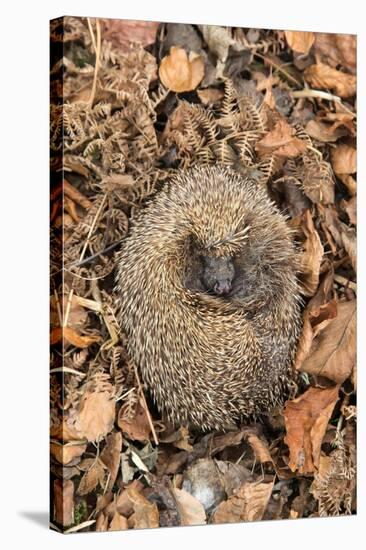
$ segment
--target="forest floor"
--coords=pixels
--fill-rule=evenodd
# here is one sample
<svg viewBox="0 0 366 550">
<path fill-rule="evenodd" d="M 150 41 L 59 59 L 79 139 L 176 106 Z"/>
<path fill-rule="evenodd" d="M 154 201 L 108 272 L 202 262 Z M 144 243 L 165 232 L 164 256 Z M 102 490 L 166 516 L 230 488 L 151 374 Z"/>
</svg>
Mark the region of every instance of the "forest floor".
<svg viewBox="0 0 366 550">
<path fill-rule="evenodd" d="M 51 442 L 51 526 L 69 532 L 327 516 L 356 513 L 356 499 L 356 40 L 355 36 L 66 17 L 51 23 Z M 296 356 L 294 394 L 282 407 L 228 433 L 191 431 L 184 426 L 173 428 L 159 413 L 126 350 L 126 340 L 118 328 L 114 289 L 116 254 L 129 229 L 131 217 L 176 172 L 200 161 L 256 170 L 274 201 L 288 216 L 301 252 L 300 282 L 303 299 L 303 327 Z"/>
</svg>

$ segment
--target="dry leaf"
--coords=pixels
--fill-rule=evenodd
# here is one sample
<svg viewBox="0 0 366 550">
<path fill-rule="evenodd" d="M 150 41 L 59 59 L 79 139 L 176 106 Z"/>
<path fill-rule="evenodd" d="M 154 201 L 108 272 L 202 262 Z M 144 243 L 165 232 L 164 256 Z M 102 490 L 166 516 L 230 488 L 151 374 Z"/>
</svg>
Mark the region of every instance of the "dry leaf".
<svg viewBox="0 0 366 550">
<path fill-rule="evenodd" d="M 111 491 L 117 477 L 118 471 L 120 464 L 121 453 L 122 447 L 122 434 L 119 432 L 113 432 L 106 437 L 106 445 L 103 450 L 100 456 L 100 460 L 106 465 L 108 469 L 110 474 L 106 491 Z"/>
<path fill-rule="evenodd" d="M 101 27 L 103 39 L 111 42 L 117 49 L 121 49 L 123 51 L 128 51 L 130 48 L 132 43 L 141 43 L 144 47 L 154 43 L 159 23 L 151 21 L 119 20 L 117 19 L 101 19 Z"/>
<path fill-rule="evenodd" d="M 355 196 L 357 191 L 357 183 L 355 179 L 351 175 L 337 174 L 337 176 L 347 188 L 351 196 Z"/>
<path fill-rule="evenodd" d="M 358 224 L 357 223 L 357 203 L 356 196 L 354 196 L 349 200 L 347 201 L 343 199 L 341 202 L 342 207 L 347 214 L 349 218 L 350 223 L 354 225 Z"/>
<path fill-rule="evenodd" d="M 150 425 L 147 414 L 146 409 L 143 405 L 142 401 L 140 400 L 137 405 L 135 409 L 135 415 L 131 418 L 124 418 L 124 413 L 125 411 L 123 407 L 120 410 L 118 416 L 118 425 L 124 434 L 131 440 L 144 441 L 148 440 L 151 430 Z"/>
<path fill-rule="evenodd" d="M 129 499 L 129 494 L 127 490 L 128 488 L 132 488 L 139 493 L 141 492 L 144 487 L 140 480 L 133 480 L 126 488 L 122 489 L 120 493 L 117 497 L 116 504 L 117 511 L 123 516 L 128 517 L 133 513 L 133 504 L 130 498 Z"/>
<path fill-rule="evenodd" d="M 53 484 L 54 492 L 54 496 L 53 501 L 54 505 L 53 516 L 55 522 L 65 527 L 74 523 L 74 485 L 72 480 L 66 480 L 56 479 Z"/>
<path fill-rule="evenodd" d="M 351 374 L 356 361 L 356 301 L 340 302 L 337 305 L 337 316 L 329 322 L 319 328 L 315 337 L 312 341 L 311 347 L 306 358 L 301 365 L 301 371 L 314 375 L 326 377 L 339 384 L 343 383 Z"/>
<path fill-rule="evenodd" d="M 103 487 L 103 483 L 105 476 L 105 467 L 99 459 L 91 458 L 92 459 L 87 459 L 83 462 L 89 467 L 81 479 L 79 484 L 78 491 L 77 491 L 79 495 L 85 495 L 91 492 L 97 487 L 98 483 Z M 81 465 L 78 466 L 81 468 Z"/>
<path fill-rule="evenodd" d="M 291 49 L 298 53 L 307 54 L 310 50 L 314 42 L 315 37 L 313 32 L 291 31 L 285 31 L 285 36 L 288 44 Z"/>
<path fill-rule="evenodd" d="M 318 288 L 320 267 L 324 252 L 320 237 L 314 226 L 310 211 L 307 209 L 302 217 L 303 221 L 302 229 L 303 229 L 306 239 L 303 245 L 303 251 L 300 258 L 300 269 L 301 273 L 300 280 L 302 293 L 306 296 L 313 296 Z"/>
<path fill-rule="evenodd" d="M 286 436 L 284 440 L 290 450 L 289 467 L 293 472 L 298 471 L 299 474 L 309 474 L 315 471 L 319 467 L 320 450 L 322 442 L 327 426 L 335 405 L 338 400 L 339 385 L 331 388 L 323 389 L 311 387 L 303 394 L 299 397 L 291 401 L 287 401 L 285 407 L 284 414 L 286 426 Z"/>
<path fill-rule="evenodd" d="M 212 519 L 212 523 L 234 523 L 244 521 L 257 521 L 262 519 L 264 514 L 273 489 L 274 482 L 270 483 L 244 482 L 236 492 L 226 501 L 221 503 L 213 514 Z"/>
<path fill-rule="evenodd" d="M 352 73 L 356 73 L 356 35 L 346 34 L 324 33 L 315 33 L 315 39 L 314 50 L 316 54 L 321 56 L 322 60 L 333 67 L 337 67 L 338 65 L 342 65 Z"/>
<path fill-rule="evenodd" d="M 159 514 L 157 506 L 155 503 L 150 503 L 148 499 L 141 494 L 133 487 L 129 486 L 126 490 L 127 494 L 133 505 L 134 512 L 129 519 L 129 525 L 133 526 L 133 528 L 150 528 L 159 527 Z"/>
<path fill-rule="evenodd" d="M 62 445 L 54 443 L 50 443 L 50 452 L 53 457 L 59 462 L 64 465 L 68 464 L 70 462 L 75 458 L 80 457 L 86 450 L 87 445 L 77 445 L 71 444 Z"/>
<path fill-rule="evenodd" d="M 117 531 L 121 530 L 128 529 L 128 523 L 126 518 L 117 512 L 115 512 L 115 513 L 112 520 L 109 525 L 108 530 L 111 531 Z"/>
<path fill-rule="evenodd" d="M 346 144 L 342 144 L 331 150 L 331 157 L 333 169 L 336 174 L 354 174 L 357 169 L 356 152 L 355 148 Z"/>
<path fill-rule="evenodd" d="M 304 73 L 304 77 L 309 84 L 315 88 L 328 89 L 333 90 L 338 95 L 343 98 L 346 98 L 355 95 L 356 91 L 356 77 L 337 70 L 323 63 L 317 63 L 305 69 Z"/>
<path fill-rule="evenodd" d="M 175 497 L 177 503 L 177 507 L 180 517 L 180 525 L 199 525 L 206 524 L 206 515 L 205 510 L 202 504 L 192 495 L 186 491 L 182 489 L 173 488 L 172 490 Z"/>
<path fill-rule="evenodd" d="M 274 153 L 281 157 L 296 157 L 305 151 L 307 146 L 306 142 L 296 137 L 296 131 L 284 119 L 280 119 L 275 125 L 273 129 L 268 133 L 259 141 L 257 143 L 255 148 L 260 156 L 262 156 Z"/>
<path fill-rule="evenodd" d="M 101 335 L 89 335 L 83 336 L 79 334 L 76 330 L 69 327 L 57 327 L 51 330 L 50 341 L 51 345 L 56 344 L 64 338 L 65 342 L 79 348 L 87 348 L 92 344 L 101 340 Z"/>
<path fill-rule="evenodd" d="M 107 531 L 108 527 L 108 517 L 101 512 L 100 512 L 97 518 L 96 525 L 96 531 L 99 532 L 103 532 Z"/>
<path fill-rule="evenodd" d="M 184 49 L 173 46 L 170 49 L 170 54 L 162 59 L 159 69 L 159 76 L 164 86 L 170 90 L 176 92 L 184 92 L 194 90 L 204 77 L 204 63 L 201 57 L 191 52 L 189 57 Z"/>
<path fill-rule="evenodd" d="M 202 458 L 204 459 L 199 459 L 185 470 L 182 488 L 192 495 L 194 497 L 203 505 L 204 510 L 208 513 L 214 508 L 226 497 L 220 472 L 218 471 L 217 462 L 209 458 Z"/>
<path fill-rule="evenodd" d="M 262 440 L 255 431 L 255 430 L 248 428 L 247 432 L 246 439 L 250 445 L 254 453 L 256 460 L 262 464 L 266 462 L 273 462 L 273 461 L 268 448 L 267 442 Z"/>
<path fill-rule="evenodd" d="M 88 316 L 87 310 L 78 304 L 77 297 L 73 295 L 69 308 L 69 312 L 67 322 L 68 327 L 76 329 L 80 328 L 85 326 Z M 50 325 L 54 327 L 60 327 L 60 321 L 58 313 L 59 309 L 61 316 L 65 314 L 68 307 L 68 303 L 69 299 L 68 295 L 64 295 L 57 303 L 56 297 L 53 295 L 50 299 Z M 61 321 L 62 324 L 62 318 Z"/>
<path fill-rule="evenodd" d="M 107 391 L 98 392 L 98 391 L 93 392 L 87 391 L 82 398 L 76 423 L 76 426 L 88 441 L 98 441 L 112 430 L 115 417 L 115 399 L 111 397 L 111 393 Z"/>
<path fill-rule="evenodd" d="M 305 129 L 309 136 L 318 141 L 325 143 L 331 143 L 336 142 L 340 138 L 349 134 L 348 130 L 340 123 L 335 123 L 331 125 L 325 123 L 315 119 L 309 121 L 306 125 Z"/>
<path fill-rule="evenodd" d="M 197 90 L 197 94 L 201 101 L 204 105 L 212 105 L 216 103 L 220 100 L 221 100 L 224 95 L 223 91 L 216 88 L 206 88 L 208 89 Z"/>
</svg>

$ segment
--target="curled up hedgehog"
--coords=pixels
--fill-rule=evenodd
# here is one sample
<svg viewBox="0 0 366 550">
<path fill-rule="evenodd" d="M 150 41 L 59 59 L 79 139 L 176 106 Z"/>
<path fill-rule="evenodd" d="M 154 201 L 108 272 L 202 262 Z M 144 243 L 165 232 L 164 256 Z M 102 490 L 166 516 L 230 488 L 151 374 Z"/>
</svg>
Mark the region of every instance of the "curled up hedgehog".
<svg viewBox="0 0 366 550">
<path fill-rule="evenodd" d="M 265 188 L 252 179 L 218 165 L 196 167 L 180 173 L 139 212 L 119 253 L 116 291 L 118 296 L 119 322 L 128 339 L 128 352 L 136 364 L 159 409 L 174 424 L 184 424 L 201 429 L 227 429 L 237 422 L 270 410 L 274 406 L 282 403 L 291 379 L 291 373 L 300 327 L 300 301 L 296 275 L 297 267 L 296 255 L 291 232 L 284 217 L 270 199 Z"/>
</svg>

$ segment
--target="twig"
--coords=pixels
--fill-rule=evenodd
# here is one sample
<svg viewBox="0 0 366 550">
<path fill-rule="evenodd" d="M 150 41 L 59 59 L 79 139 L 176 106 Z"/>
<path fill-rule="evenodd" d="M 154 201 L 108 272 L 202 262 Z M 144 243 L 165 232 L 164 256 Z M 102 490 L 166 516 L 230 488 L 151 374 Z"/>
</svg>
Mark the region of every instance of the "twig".
<svg viewBox="0 0 366 550">
<path fill-rule="evenodd" d="M 89 108 L 92 108 L 94 102 L 96 90 L 97 81 L 97 77 L 99 69 L 100 62 L 101 44 L 101 37 L 100 24 L 98 19 L 96 19 L 96 29 L 97 37 L 96 46 L 93 42 L 93 46 L 95 47 L 96 57 L 95 64 L 93 81 L 92 88 L 90 96 L 88 103 L 89 103 Z M 88 20 L 88 23 L 92 24 Z"/>
<path fill-rule="evenodd" d="M 351 288 L 353 291 L 357 293 L 357 284 L 350 280 L 340 275 L 336 274 L 334 276 L 334 280 L 343 286 Z"/>
<path fill-rule="evenodd" d="M 261 54 L 255 51 L 254 56 L 260 57 L 260 58 L 274 67 L 280 72 L 284 74 L 287 78 L 300 87 L 302 86 L 302 83 L 298 81 L 298 80 L 285 70 L 284 70 L 282 66 L 278 65 L 278 64 L 268 57 Z"/>
<path fill-rule="evenodd" d="M 86 374 L 78 371 L 74 369 L 67 367 L 59 367 L 57 368 L 52 369 L 48 372 L 51 374 L 59 372 L 63 372 L 77 375 L 85 378 Z"/>
<path fill-rule="evenodd" d="M 102 255 L 109 252 L 114 249 L 119 245 L 121 241 L 117 241 L 100 251 L 88 257 L 81 261 L 77 260 L 69 264 L 67 267 L 69 269 L 72 267 L 78 267 L 87 264 L 101 255 Z"/>
<path fill-rule="evenodd" d="M 305 89 L 301 90 L 296 90 L 289 93 L 295 98 L 318 98 L 336 102 L 341 104 L 344 109 L 348 112 L 354 117 L 356 116 L 354 112 L 348 108 L 342 103 L 342 99 L 340 97 L 325 91 L 310 89 Z"/>
<path fill-rule="evenodd" d="M 101 212 L 107 197 L 107 195 L 105 194 L 97 211 L 89 230 L 86 241 L 83 247 L 79 260 L 80 263 L 84 258 L 85 253 L 96 224 L 99 216 Z"/>
</svg>

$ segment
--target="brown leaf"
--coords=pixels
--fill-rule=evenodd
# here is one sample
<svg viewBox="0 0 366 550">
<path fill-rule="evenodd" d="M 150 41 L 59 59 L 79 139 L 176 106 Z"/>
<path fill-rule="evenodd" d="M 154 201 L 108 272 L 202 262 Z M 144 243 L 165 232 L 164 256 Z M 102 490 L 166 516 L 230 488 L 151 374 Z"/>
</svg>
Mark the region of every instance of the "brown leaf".
<svg viewBox="0 0 366 550">
<path fill-rule="evenodd" d="M 70 328 L 79 329 L 85 326 L 88 316 L 87 310 L 78 304 L 77 297 L 73 296 L 69 307 L 69 311 L 67 323 Z M 60 327 L 60 320 L 58 314 L 58 309 L 59 307 L 60 315 L 64 315 L 68 306 L 69 296 L 65 295 L 57 302 L 56 298 L 53 294 L 50 299 L 50 322 L 51 326 L 56 327 Z"/>
<path fill-rule="evenodd" d="M 356 77 L 337 70 L 323 63 L 317 63 L 305 69 L 304 76 L 308 83 L 315 88 L 327 89 L 331 89 L 338 95 L 343 98 L 346 98 L 355 95 L 356 91 Z"/>
<path fill-rule="evenodd" d="M 314 375 L 326 377 L 339 384 L 343 383 L 351 374 L 356 362 L 356 304 L 354 300 L 349 302 L 339 302 L 337 305 L 337 316 L 329 322 L 319 328 L 315 337 L 312 342 L 308 355 L 301 365 L 301 371 Z"/>
<path fill-rule="evenodd" d="M 134 512 L 129 519 L 129 525 L 133 526 L 133 528 L 150 528 L 159 527 L 159 514 L 157 506 L 155 503 L 150 503 L 148 499 L 141 495 L 134 487 L 130 486 L 126 490 L 127 494 L 133 505 Z"/>
<path fill-rule="evenodd" d="M 182 92 L 194 90 L 202 80 L 204 75 L 204 63 L 201 57 L 191 52 L 189 58 L 188 57 L 186 51 L 182 48 L 172 46 L 170 49 L 170 54 L 162 59 L 159 69 L 159 76 L 164 86 L 170 90 L 176 92 Z"/>
<path fill-rule="evenodd" d="M 122 516 L 129 517 L 133 512 L 133 503 L 129 497 L 129 494 L 127 490 L 130 487 L 134 489 L 134 491 L 140 492 L 144 487 L 140 480 L 133 480 L 129 485 L 129 486 L 121 490 L 120 494 L 117 496 L 116 505 L 117 510 Z"/>
<path fill-rule="evenodd" d="M 103 39 L 112 42 L 113 46 L 124 51 L 128 51 L 133 43 L 137 42 L 145 46 L 147 46 L 154 43 L 159 23 L 151 21 L 120 20 L 118 19 L 101 19 L 101 26 Z"/>
<path fill-rule="evenodd" d="M 112 430 L 115 417 L 115 400 L 108 391 L 87 391 L 82 398 L 77 418 L 76 425 L 85 438 L 89 441 L 98 441 Z"/>
<path fill-rule="evenodd" d="M 119 432 L 113 432 L 106 437 L 106 445 L 103 450 L 100 456 L 100 460 L 106 465 L 109 471 L 110 475 L 107 487 L 105 490 L 108 491 L 112 490 L 114 484 L 116 480 L 120 463 L 122 444 L 122 434 Z"/>
<path fill-rule="evenodd" d="M 306 124 L 305 129 L 309 136 L 318 141 L 325 143 L 332 143 L 337 141 L 341 137 L 345 136 L 349 133 L 347 129 L 343 127 L 341 123 L 335 123 L 331 125 L 325 123 L 315 119 L 313 119 Z"/>
<path fill-rule="evenodd" d="M 112 520 L 109 525 L 108 530 L 111 531 L 117 531 L 121 530 L 128 529 L 128 523 L 126 518 L 117 512 L 116 512 Z"/>
<path fill-rule="evenodd" d="M 341 65 L 352 73 L 356 73 L 356 35 L 346 34 L 324 33 L 315 33 L 315 38 L 314 51 L 323 58 L 322 60 L 333 67 Z"/>
<path fill-rule="evenodd" d="M 50 443 L 50 452 L 53 457 L 59 462 L 64 465 L 68 464 L 70 462 L 75 458 L 80 457 L 86 450 L 87 445 L 62 445 L 54 443 Z"/>
<path fill-rule="evenodd" d="M 123 407 L 119 411 L 117 423 L 120 428 L 125 435 L 131 440 L 144 441 L 148 440 L 151 430 L 150 425 L 145 407 L 143 405 L 142 401 L 139 401 L 136 407 L 134 417 L 130 418 L 124 418 L 124 413 L 125 411 Z"/>
<path fill-rule="evenodd" d="M 295 157 L 304 152 L 307 146 L 305 142 L 295 136 L 295 129 L 288 124 L 285 119 L 281 119 L 275 124 L 274 128 L 259 141 L 257 143 L 255 148 L 260 156 L 262 156 L 273 153 L 281 157 Z"/>
<path fill-rule="evenodd" d="M 350 223 L 354 225 L 357 225 L 357 200 L 356 196 L 354 196 L 349 200 L 347 201 L 343 199 L 341 202 L 342 207 L 347 214 L 349 218 Z"/>
<path fill-rule="evenodd" d="M 339 386 L 323 389 L 311 387 L 303 394 L 299 397 L 291 401 L 286 402 L 284 413 L 286 426 L 286 435 L 284 440 L 290 450 L 289 467 L 294 473 L 297 469 L 299 474 L 309 474 L 315 471 L 319 467 L 320 450 L 322 442 L 327 426 L 335 405 L 339 398 L 338 397 Z"/>
<path fill-rule="evenodd" d="M 269 462 L 273 462 L 273 461 L 268 448 L 267 442 L 258 436 L 254 429 L 248 428 L 246 438 L 252 449 L 254 453 L 256 460 L 261 463 Z"/>
<path fill-rule="evenodd" d="M 342 144 L 331 150 L 331 157 L 333 169 L 336 174 L 351 174 L 355 173 L 357 169 L 356 152 L 355 148 L 346 144 Z"/>
<path fill-rule="evenodd" d="M 213 514 L 212 519 L 212 523 L 234 523 L 244 521 L 257 521 L 262 519 L 272 492 L 274 483 L 256 483 L 244 482 L 236 492 L 226 501 L 221 503 Z"/>
<path fill-rule="evenodd" d="M 85 495 L 91 492 L 97 487 L 98 482 L 102 487 L 105 476 L 105 467 L 102 462 L 98 459 L 88 459 L 88 461 L 91 461 L 89 467 L 81 479 L 79 484 L 78 491 L 77 491 L 79 495 Z"/>
<path fill-rule="evenodd" d="M 311 215 L 310 210 L 306 210 L 302 217 L 303 221 L 302 229 L 305 235 L 306 239 L 303 245 L 303 251 L 300 258 L 300 265 L 301 277 L 300 277 L 302 293 L 306 296 L 313 296 L 318 288 L 319 280 L 319 273 L 324 251 L 319 235 L 315 228 Z"/>
<path fill-rule="evenodd" d="M 213 105 L 219 101 L 224 95 L 223 91 L 216 88 L 205 88 L 207 89 L 197 90 L 197 94 L 201 101 L 204 105 Z"/>
<path fill-rule="evenodd" d="M 286 40 L 290 48 L 296 52 L 304 54 L 307 54 L 310 50 L 314 42 L 315 37 L 313 32 L 291 31 L 285 31 Z"/>
<path fill-rule="evenodd" d="M 87 348 L 92 344 L 101 340 L 101 335 L 89 335 L 83 336 L 78 333 L 75 329 L 68 327 L 56 327 L 51 331 L 50 340 L 51 345 L 56 344 L 64 338 L 65 341 L 74 346 L 80 348 Z"/>
<path fill-rule="evenodd" d="M 56 479 L 53 484 L 54 490 L 54 497 L 53 501 L 54 505 L 53 516 L 55 522 L 63 526 L 71 525 L 74 521 L 74 485 L 72 480 L 66 480 Z"/>
<path fill-rule="evenodd" d="M 199 525 L 206 524 L 206 515 L 205 510 L 202 504 L 192 495 L 186 491 L 182 489 L 173 488 L 172 490 L 175 497 L 177 503 L 177 507 L 180 517 L 180 525 Z"/>
</svg>

